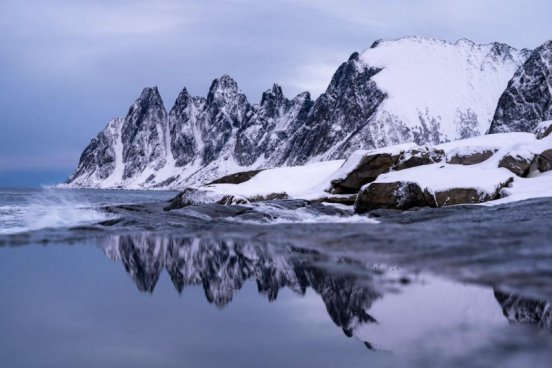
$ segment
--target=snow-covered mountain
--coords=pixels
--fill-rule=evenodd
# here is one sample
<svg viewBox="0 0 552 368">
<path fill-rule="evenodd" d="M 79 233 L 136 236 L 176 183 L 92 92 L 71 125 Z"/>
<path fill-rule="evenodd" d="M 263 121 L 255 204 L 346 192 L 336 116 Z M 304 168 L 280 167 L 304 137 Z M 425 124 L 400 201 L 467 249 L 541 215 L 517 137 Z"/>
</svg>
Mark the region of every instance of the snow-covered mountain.
<svg viewBox="0 0 552 368">
<path fill-rule="evenodd" d="M 532 132 L 537 126 L 539 122 L 552 120 L 552 39 L 534 50 L 526 62 L 518 69 L 500 98 L 489 133 L 512 132 Z"/>
<path fill-rule="evenodd" d="M 124 119 L 114 119 L 89 145 L 82 154 L 77 170 L 68 180 L 68 185 L 73 187 L 128 188 L 180 188 L 186 185 L 202 183 L 233 172 L 269 167 L 296 165 L 317 161 L 344 158 L 356 149 L 371 149 L 404 142 L 435 143 L 483 134 L 489 129 L 498 99 L 515 71 L 527 60 L 530 51 L 516 50 L 504 44 L 477 45 L 467 39 L 452 43 L 431 39 L 409 37 L 391 41 L 378 41 L 362 53 L 355 53 L 337 69 L 325 93 L 313 102 L 307 91 L 291 99 L 285 97 L 280 86 L 276 85 L 263 93 L 260 103 L 251 105 L 234 80 L 226 75 L 213 81 L 207 98 L 190 96 L 186 89 L 182 91 L 168 115 L 156 88 L 146 88 Z"/>
</svg>

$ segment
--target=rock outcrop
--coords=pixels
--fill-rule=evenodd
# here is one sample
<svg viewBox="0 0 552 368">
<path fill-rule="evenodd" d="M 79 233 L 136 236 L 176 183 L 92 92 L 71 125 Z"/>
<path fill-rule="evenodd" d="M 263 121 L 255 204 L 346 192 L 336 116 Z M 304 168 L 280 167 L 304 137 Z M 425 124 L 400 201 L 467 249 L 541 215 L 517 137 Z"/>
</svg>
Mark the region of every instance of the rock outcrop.
<svg viewBox="0 0 552 368">
<path fill-rule="evenodd" d="M 410 182 L 392 182 L 388 183 L 373 183 L 364 188 L 358 195 L 355 204 L 355 212 L 360 213 L 364 213 L 376 209 L 382 208 L 404 210 L 416 207 L 422 207 L 427 206 L 428 202 L 424 193 L 418 184 Z"/>
<path fill-rule="evenodd" d="M 446 158 L 446 162 L 450 164 L 471 165 L 478 164 L 490 158 L 496 151 L 496 149 L 489 148 L 485 147 L 476 147 L 472 146 L 467 148 L 461 148 L 453 150 L 448 153 Z"/>
<path fill-rule="evenodd" d="M 503 156 L 499 162 L 499 166 L 507 169 L 518 176 L 523 177 L 527 176 L 531 170 L 532 165 L 536 158 L 536 156 L 532 151 L 526 150 L 522 152 L 516 151 L 510 152 Z"/>
<path fill-rule="evenodd" d="M 533 51 L 527 60 L 516 72 L 505 90 L 500 97 L 489 132 L 493 133 L 506 132 L 531 132 L 536 128 L 538 123 L 552 119 L 552 39 Z"/>
<path fill-rule="evenodd" d="M 407 144 L 402 146 L 376 150 L 365 152 L 360 151 L 353 154 L 345 163 L 331 182 L 331 188 L 330 192 L 333 194 L 344 194 L 357 193 L 363 185 L 372 182 L 381 174 L 393 170 L 397 171 L 419 166 L 432 164 L 440 161 L 444 158 L 445 154 L 443 150 L 425 146 L 418 146 L 411 144 Z"/>
<path fill-rule="evenodd" d="M 536 165 L 537 169 L 541 172 L 544 172 L 552 170 L 552 149 L 548 149 L 539 154 L 536 159 Z"/>
</svg>

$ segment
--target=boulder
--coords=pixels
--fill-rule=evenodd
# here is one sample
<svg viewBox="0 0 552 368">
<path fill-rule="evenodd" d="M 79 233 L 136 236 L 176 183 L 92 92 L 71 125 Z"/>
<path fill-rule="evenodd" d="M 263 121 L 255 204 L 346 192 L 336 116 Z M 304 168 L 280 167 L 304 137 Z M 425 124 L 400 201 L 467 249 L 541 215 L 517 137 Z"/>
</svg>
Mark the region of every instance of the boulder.
<svg viewBox="0 0 552 368">
<path fill-rule="evenodd" d="M 531 170 L 532 163 L 534 162 L 536 155 L 528 150 L 524 152 L 510 152 L 505 155 L 499 162 L 499 167 L 507 169 L 518 176 L 523 177 L 527 176 Z"/>
<path fill-rule="evenodd" d="M 493 148 L 483 147 L 475 147 L 463 147 L 459 148 L 449 151 L 446 158 L 446 162 L 450 164 L 471 165 L 478 164 L 486 160 L 492 156 L 497 150 Z"/>
<path fill-rule="evenodd" d="M 241 172 L 236 173 L 224 176 L 209 183 L 206 185 L 217 184 L 239 184 L 245 182 L 249 180 L 263 170 L 259 169 L 260 170 L 253 170 Z"/>
<path fill-rule="evenodd" d="M 418 184 L 411 182 L 402 182 L 379 183 L 371 183 L 363 188 L 359 193 L 356 200 L 354 209 L 356 213 L 361 213 L 380 208 L 405 210 L 410 208 L 427 206 L 428 202 L 424 193 Z"/>
<path fill-rule="evenodd" d="M 544 172 L 552 170 L 552 149 L 544 150 L 541 154 L 537 155 L 536 162 L 536 167 L 540 172 Z"/>
<path fill-rule="evenodd" d="M 398 162 L 393 168 L 393 170 L 401 170 L 423 165 L 427 165 L 439 162 L 446 156 L 444 150 L 426 146 L 421 146 L 417 149 L 412 149 L 402 152 L 399 158 Z"/>
<path fill-rule="evenodd" d="M 491 193 L 483 192 L 475 188 L 453 188 L 443 191 L 438 191 L 431 195 L 427 192 L 428 198 L 433 198 L 433 204 L 430 200 L 429 205 L 432 206 L 439 207 L 462 204 L 472 204 L 481 203 L 500 198 L 500 193 L 501 189 L 507 186 L 512 182 L 513 178 L 504 183 L 500 183 L 497 187 L 495 192 Z"/>
<path fill-rule="evenodd" d="M 189 205 L 195 204 L 194 199 L 201 195 L 202 191 L 196 188 L 189 187 L 185 189 L 172 199 L 168 201 L 170 203 L 163 209 L 166 211 L 182 208 Z"/>
<path fill-rule="evenodd" d="M 481 190 L 475 187 L 452 187 L 448 189 L 431 191 L 426 188 L 422 190 L 421 186 L 417 183 L 408 181 L 384 182 L 374 182 L 365 186 L 358 195 L 355 204 L 355 212 L 362 213 L 379 208 L 404 210 L 416 207 L 439 207 L 462 204 L 472 204 L 481 203 L 500 198 L 500 191 L 514 180 L 512 176 L 503 182 L 497 182 L 494 190 Z"/>
<path fill-rule="evenodd" d="M 540 123 L 535 130 L 535 135 L 537 139 L 542 139 L 548 136 L 552 133 L 552 121 L 546 121 Z"/>
<path fill-rule="evenodd" d="M 362 157 L 354 170 L 347 174 L 345 178 L 333 180 L 331 183 L 332 188 L 331 191 L 332 194 L 345 194 L 356 193 L 364 185 L 373 181 L 381 174 L 389 171 L 397 162 L 401 153 L 392 154 L 390 153 L 378 153 L 376 154 L 368 154 Z"/>
</svg>

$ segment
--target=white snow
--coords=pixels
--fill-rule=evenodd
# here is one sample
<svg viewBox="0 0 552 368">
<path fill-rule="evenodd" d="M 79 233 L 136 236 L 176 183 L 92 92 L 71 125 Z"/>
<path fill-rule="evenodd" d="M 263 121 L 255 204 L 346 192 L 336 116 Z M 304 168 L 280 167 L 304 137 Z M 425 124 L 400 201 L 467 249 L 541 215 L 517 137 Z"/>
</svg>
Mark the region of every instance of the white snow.
<svg viewBox="0 0 552 368">
<path fill-rule="evenodd" d="M 440 124 L 441 130 L 449 140 L 460 138 L 459 125 L 463 115 L 470 114 L 476 126 L 472 127 L 480 134 L 484 134 L 490 126 L 497 102 L 517 68 L 526 60 L 521 51 L 510 49 L 511 59 L 502 60 L 490 55 L 493 45 L 478 45 L 466 40 L 450 43 L 444 41 L 414 37 L 407 37 L 397 40 L 380 42 L 377 47 L 365 50 L 361 55 L 361 59 L 367 66 L 384 68 L 372 78 L 381 90 L 387 92 L 388 97 L 379 108 L 378 113 L 383 120 L 385 114 L 392 115 L 410 127 L 420 124 L 421 117 L 428 122 L 434 120 Z"/>
<path fill-rule="evenodd" d="M 240 184 L 215 184 L 202 186 L 201 188 L 222 195 L 235 195 L 245 197 L 250 197 L 258 195 L 265 195 L 273 193 L 285 193 L 291 198 L 311 199 L 326 195 L 324 191 L 331 175 L 343 164 L 344 160 L 335 160 L 308 164 L 303 166 L 285 167 L 265 170 L 259 173 L 249 180 Z"/>
<path fill-rule="evenodd" d="M 494 193 L 498 188 L 498 184 L 506 182 L 515 175 L 505 168 L 491 167 L 484 165 L 456 165 L 439 163 L 436 164 L 420 166 L 409 169 L 382 174 L 375 180 L 376 183 L 405 182 L 413 182 L 418 184 L 421 189 L 433 193 L 455 188 L 474 188 L 483 193 Z"/>
<path fill-rule="evenodd" d="M 514 133 L 501 133 L 484 135 L 480 136 L 443 143 L 435 146 L 434 148 L 443 149 L 446 153 L 454 149 L 475 146 L 487 147 L 495 149 L 500 149 L 509 147 L 515 144 L 531 144 L 537 141 L 533 133 L 516 132 Z"/>
<path fill-rule="evenodd" d="M 511 187 L 502 189 L 503 198 L 483 204 L 487 205 L 496 205 L 530 199 L 548 197 L 552 197 L 552 171 L 535 174 L 527 178 L 516 177 Z"/>
</svg>

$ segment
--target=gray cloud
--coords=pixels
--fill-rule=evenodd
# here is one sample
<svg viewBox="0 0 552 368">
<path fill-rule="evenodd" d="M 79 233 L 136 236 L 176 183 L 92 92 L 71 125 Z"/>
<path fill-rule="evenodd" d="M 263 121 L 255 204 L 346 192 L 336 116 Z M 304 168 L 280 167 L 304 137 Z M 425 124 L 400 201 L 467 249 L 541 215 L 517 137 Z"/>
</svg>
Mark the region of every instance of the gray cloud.
<svg viewBox="0 0 552 368">
<path fill-rule="evenodd" d="M 168 108 L 184 85 L 194 94 L 205 95 L 212 79 L 226 73 L 231 74 L 254 103 L 273 82 L 279 82 L 290 96 L 309 89 L 315 96 L 323 91 L 336 68 L 353 52 L 367 48 L 374 40 L 415 34 L 454 41 L 465 36 L 480 44 L 498 40 L 519 47 L 534 48 L 551 36 L 552 30 L 548 17 L 552 12 L 552 3 L 548 0 L 521 1 L 477 0 L 452 1 L 434 0 L 343 1 L 333 0 L 304 1 L 192 0 L 188 1 L 166 0 L 155 1 L 135 0 L 110 1 L 104 0 L 4 0 L 0 5 L 0 32 L 2 39 L 2 56 L 0 60 L 0 127 L 0 169 L 20 165 L 24 167 L 69 167 L 77 161 L 81 149 L 112 117 L 122 115 L 144 86 L 158 85 Z"/>
</svg>

